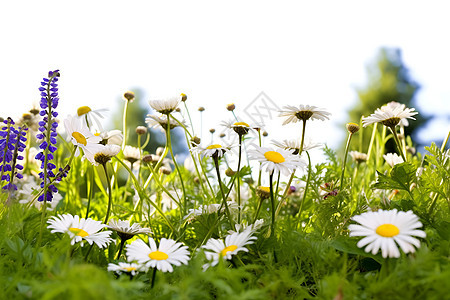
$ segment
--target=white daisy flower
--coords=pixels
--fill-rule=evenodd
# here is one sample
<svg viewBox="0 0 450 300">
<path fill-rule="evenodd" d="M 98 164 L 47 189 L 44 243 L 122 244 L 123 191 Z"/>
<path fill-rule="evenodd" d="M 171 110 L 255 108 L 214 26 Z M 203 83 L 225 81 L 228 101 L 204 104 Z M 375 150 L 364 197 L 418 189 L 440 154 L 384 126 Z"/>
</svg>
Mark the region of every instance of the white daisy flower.
<svg viewBox="0 0 450 300">
<path fill-rule="evenodd" d="M 93 110 L 88 106 L 82 106 L 77 109 L 77 114 L 78 118 L 82 120 L 83 124 L 85 124 L 88 129 L 92 127 L 94 123 L 96 124 L 98 129 L 101 131 L 103 130 L 102 127 L 100 119 L 104 119 L 103 113 L 109 110 L 107 109 L 101 109 Z"/>
<path fill-rule="evenodd" d="M 145 121 L 148 125 L 148 127 L 153 128 L 159 128 L 163 130 L 166 130 L 168 125 L 167 116 L 168 115 L 157 116 L 148 114 L 146 119 L 145 120 Z M 175 128 L 180 126 L 178 122 L 171 118 L 170 121 L 170 128 L 171 130 Z M 186 126 L 185 122 L 183 121 L 179 121 L 185 126 Z"/>
<path fill-rule="evenodd" d="M 349 154 L 352 158 L 352 160 L 358 163 L 364 162 L 367 161 L 368 157 L 368 155 L 367 154 L 356 151 L 350 151 Z"/>
<path fill-rule="evenodd" d="M 68 135 L 67 140 L 72 142 L 76 146 L 78 146 L 76 150 L 75 156 L 79 156 L 79 148 L 81 148 L 85 151 L 92 152 L 101 140 L 100 136 L 96 136 L 90 132 L 87 126 L 80 121 L 80 120 L 69 115 L 64 121 L 64 125 L 67 135 Z"/>
<path fill-rule="evenodd" d="M 130 221 L 126 220 L 119 220 L 111 219 L 106 227 L 117 232 L 121 240 L 127 240 L 138 234 L 150 234 L 151 232 L 150 228 L 143 228 L 137 223 L 135 223 L 130 226 Z"/>
<path fill-rule="evenodd" d="M 249 230 L 245 230 L 241 233 L 235 232 L 225 237 L 225 241 L 218 239 L 210 238 L 205 245 L 200 248 L 206 249 L 204 252 L 206 257 L 210 262 L 202 267 L 206 269 L 210 266 L 214 266 L 218 264 L 220 258 L 227 260 L 229 260 L 240 251 L 248 252 L 248 250 L 245 246 L 254 242 L 252 241 L 258 239 L 252 235 L 253 231 Z"/>
<path fill-rule="evenodd" d="M 206 156 L 210 157 L 214 157 L 216 156 L 220 159 L 225 153 L 230 151 L 232 147 L 233 146 L 227 145 L 216 144 L 212 144 L 204 148 L 199 145 L 198 146 L 191 149 L 191 151 L 201 153 L 202 158 Z"/>
<path fill-rule="evenodd" d="M 85 151 L 85 155 L 89 161 L 93 161 L 93 165 L 97 166 L 97 165 L 101 164 L 103 165 L 107 163 L 111 158 L 115 156 L 121 151 L 121 147 L 118 145 L 113 144 L 109 144 L 105 145 L 99 144 L 100 147 L 96 147 L 94 153 L 89 153 L 89 156 Z M 94 155 L 91 159 L 90 155 Z"/>
<path fill-rule="evenodd" d="M 137 261 L 137 263 L 142 264 L 149 268 L 155 268 L 163 272 L 173 272 L 173 266 L 171 265 L 179 266 L 183 264 L 187 264 L 190 259 L 189 254 L 188 247 L 176 242 L 175 240 L 163 238 L 161 240 L 159 246 L 157 246 L 153 238 L 149 237 L 149 246 L 143 241 L 139 239 L 134 241 L 129 245 L 126 246 L 128 261 Z"/>
<path fill-rule="evenodd" d="M 317 119 L 323 121 L 329 119 L 330 113 L 323 109 L 315 106 L 305 105 L 299 105 L 298 107 L 289 105 L 282 108 L 285 110 L 280 111 L 279 117 L 286 117 L 285 122 L 284 120 L 283 125 L 290 123 L 295 123 L 301 121 L 305 121 L 309 119 L 313 120 Z"/>
<path fill-rule="evenodd" d="M 392 167 L 394 167 L 394 165 L 401 163 L 403 163 L 403 161 L 402 157 L 395 153 L 386 153 L 388 154 L 384 154 L 383 157 L 388 164 Z"/>
<path fill-rule="evenodd" d="M 113 272 L 114 272 L 119 275 L 123 273 L 131 274 L 133 276 L 137 275 L 140 272 L 147 272 L 148 269 L 143 265 L 134 263 L 119 262 L 118 264 L 109 263 L 107 269 L 108 271 Z"/>
<path fill-rule="evenodd" d="M 274 140 L 272 140 L 272 144 L 279 148 L 285 149 L 286 150 L 293 151 L 293 153 L 291 153 L 295 155 L 299 153 L 300 153 L 301 141 L 301 140 L 296 139 L 286 140 L 286 139 L 281 142 Z M 321 148 L 323 145 L 319 143 L 315 143 L 311 138 L 307 137 L 306 136 L 304 142 L 303 147 L 303 151 L 308 151 L 315 148 Z"/>
<path fill-rule="evenodd" d="M 221 211 L 222 213 L 225 209 L 224 205 L 219 204 L 212 204 L 208 205 L 203 205 L 196 209 L 189 209 L 187 215 L 183 218 L 186 219 L 193 218 L 202 215 L 207 215 L 211 214 L 216 213 L 218 212 L 221 206 L 222 206 Z M 238 206 L 236 202 L 232 201 L 227 201 L 227 205 L 230 211 L 230 213 L 236 212 L 238 210 Z"/>
<path fill-rule="evenodd" d="M 261 168 L 273 175 L 274 170 L 280 172 L 287 176 L 289 176 L 294 170 L 299 169 L 304 169 L 307 165 L 299 155 L 295 155 L 288 151 L 280 148 L 275 149 L 267 147 L 263 147 L 255 146 L 255 149 L 249 150 L 249 158 L 259 161 L 261 164 Z"/>
<path fill-rule="evenodd" d="M 121 131 L 119 130 L 112 130 L 110 131 L 103 131 L 95 134 L 95 135 L 100 137 L 101 139 L 100 143 L 104 145 L 111 144 L 117 145 L 121 146 L 123 142 L 123 135 Z"/>
<path fill-rule="evenodd" d="M 106 227 L 101 221 L 96 221 L 90 218 L 86 219 L 82 218 L 80 219 L 78 215 L 73 216 L 69 214 L 62 215 L 54 216 L 46 222 L 50 225 L 46 228 L 52 229 L 51 233 L 61 232 L 62 233 L 67 233 L 71 238 L 71 244 L 73 245 L 79 242 L 82 247 L 86 240 L 91 246 L 94 242 L 98 247 L 103 248 L 107 246 L 112 240 L 110 237 L 111 231 L 99 231 Z"/>
<path fill-rule="evenodd" d="M 140 150 L 139 148 L 127 145 L 126 145 L 123 150 L 124 159 L 128 161 L 132 164 L 133 164 L 137 161 L 140 160 Z"/>
<path fill-rule="evenodd" d="M 419 229 L 422 225 L 417 216 L 411 211 L 406 212 L 394 210 L 380 210 L 376 212 L 366 212 L 360 215 L 354 216 L 352 219 L 361 225 L 349 224 L 350 236 L 365 236 L 356 245 L 361 248 L 365 246 L 365 252 L 370 252 L 375 255 L 381 250 L 383 258 L 390 257 L 400 258 L 400 253 L 396 244 L 397 243 L 404 253 L 415 252 L 415 247 L 420 248 L 420 241 L 412 236 L 426 238 L 426 233 Z"/>
<path fill-rule="evenodd" d="M 168 114 L 174 111 L 178 106 L 182 99 L 182 95 L 174 97 L 168 98 L 161 100 L 151 100 L 150 99 L 149 104 L 153 109 L 162 114 Z"/>
<path fill-rule="evenodd" d="M 229 230 L 228 233 L 231 234 L 235 233 L 235 232 L 239 233 L 240 232 L 249 231 L 252 233 L 253 233 L 260 229 L 264 224 L 264 219 L 258 219 L 252 224 L 246 224 L 248 223 L 244 221 L 243 223 L 239 224 L 235 224 L 235 231 Z"/>
<path fill-rule="evenodd" d="M 405 105 L 399 104 L 393 104 L 391 103 L 378 108 L 375 112 L 369 116 L 363 118 L 363 127 L 366 127 L 371 124 L 379 122 L 388 127 L 394 127 L 400 123 L 406 121 L 406 119 L 411 119 L 415 120 L 414 115 L 418 114 L 418 112 L 415 112 L 415 108 L 406 108 Z"/>
<path fill-rule="evenodd" d="M 252 130 L 256 128 L 261 128 L 261 126 L 260 125 L 256 125 L 254 126 L 242 121 L 230 120 L 228 121 L 224 121 L 220 124 L 223 126 L 235 132 L 239 135 L 243 135 L 247 134 L 250 130 Z"/>
</svg>

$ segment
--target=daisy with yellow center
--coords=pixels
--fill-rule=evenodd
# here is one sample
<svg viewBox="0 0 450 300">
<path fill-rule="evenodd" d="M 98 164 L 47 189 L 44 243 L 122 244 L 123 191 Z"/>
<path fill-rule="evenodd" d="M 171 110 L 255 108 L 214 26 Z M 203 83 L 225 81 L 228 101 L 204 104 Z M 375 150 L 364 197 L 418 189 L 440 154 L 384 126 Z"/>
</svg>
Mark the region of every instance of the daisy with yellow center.
<svg viewBox="0 0 450 300">
<path fill-rule="evenodd" d="M 279 116 L 286 118 L 282 125 L 285 125 L 291 123 L 295 123 L 301 121 L 305 122 L 305 121 L 310 119 L 313 120 L 317 119 L 323 121 L 328 119 L 331 114 L 323 109 L 319 108 L 315 106 L 305 105 L 299 105 L 298 107 L 289 105 L 288 106 L 284 106 L 282 112 L 281 110 Z"/>
<path fill-rule="evenodd" d="M 407 124 L 407 119 L 411 119 L 416 120 L 412 116 L 419 114 L 415 110 L 415 108 L 406 108 L 405 104 L 393 103 L 392 102 L 377 109 L 374 113 L 367 117 L 363 117 L 363 127 L 366 127 L 371 124 L 376 123 L 381 123 L 386 126 L 390 128 L 397 126 L 400 123 L 404 125 Z"/>
<path fill-rule="evenodd" d="M 184 246 L 180 243 L 170 239 L 162 238 L 158 246 L 153 238 L 150 237 L 148 246 L 144 241 L 139 239 L 134 241 L 129 245 L 126 246 L 126 254 L 129 262 L 135 261 L 139 264 L 143 264 L 148 268 L 155 268 L 163 272 L 173 272 L 173 265 L 178 266 L 183 264 L 187 264 L 190 259 L 189 254 L 188 247 Z"/>
<path fill-rule="evenodd" d="M 109 263 L 107 269 L 108 271 L 113 272 L 114 272 L 119 275 L 123 273 L 126 273 L 132 275 L 130 276 L 134 276 L 136 275 L 140 272 L 147 272 L 148 268 L 147 268 L 143 265 L 135 263 L 132 263 L 120 262 L 117 264 Z"/>
<path fill-rule="evenodd" d="M 213 157 L 221 158 L 225 153 L 230 151 L 232 147 L 232 146 L 228 145 L 216 144 L 212 144 L 206 147 L 203 147 L 199 145 L 198 146 L 191 149 L 191 151 L 195 152 L 200 153 L 202 157 Z"/>
<path fill-rule="evenodd" d="M 424 238 L 426 237 L 425 232 L 417 228 L 423 227 L 417 216 L 411 211 L 406 212 L 394 210 L 380 210 L 376 212 L 366 212 L 360 215 L 354 216 L 352 219 L 360 224 L 355 224 L 349 225 L 350 236 L 364 236 L 356 245 L 361 248 L 365 246 L 365 252 L 370 252 L 375 255 L 381 250 L 383 258 L 390 257 L 400 258 L 400 252 L 397 246 L 398 245 L 404 253 L 411 253 L 415 252 L 415 247 L 420 248 L 420 241 L 413 236 Z"/>
<path fill-rule="evenodd" d="M 88 106 L 82 106 L 77 109 L 77 117 L 82 120 L 83 124 L 85 124 L 88 128 L 92 128 L 95 124 L 98 130 L 102 131 L 103 130 L 100 119 L 103 119 L 104 117 L 103 113 L 109 110 L 105 109 L 99 109 L 93 110 Z"/>
<path fill-rule="evenodd" d="M 75 153 L 75 157 L 79 155 L 79 148 L 81 148 L 85 151 L 89 152 L 93 152 L 95 148 L 102 139 L 98 136 L 97 136 L 90 132 L 87 126 L 80 121 L 80 120 L 69 115 L 64 121 L 64 125 L 67 136 L 67 140 L 72 142 L 76 146 L 78 146 Z"/>
<path fill-rule="evenodd" d="M 248 250 L 245 246 L 253 243 L 257 238 L 251 235 L 254 231 L 250 229 L 247 229 L 240 233 L 235 232 L 225 237 L 225 240 L 211 238 L 207 242 L 202 248 L 206 250 L 204 252 L 206 257 L 210 262 L 203 266 L 205 271 L 208 267 L 217 265 L 220 259 L 229 260 L 240 251 L 248 252 Z"/>
<path fill-rule="evenodd" d="M 291 174 L 294 170 L 299 169 L 304 169 L 307 164 L 300 156 L 292 154 L 292 152 L 279 148 L 275 149 L 267 147 L 260 147 L 256 146 L 255 149 L 249 150 L 249 158 L 259 161 L 261 164 L 261 168 L 268 172 L 269 174 L 273 174 L 275 170 L 287 176 Z"/>
<path fill-rule="evenodd" d="M 53 217 L 46 222 L 50 225 L 46 228 L 51 229 L 51 233 L 59 232 L 68 234 L 71 238 L 71 244 L 73 245 L 79 242 L 82 247 L 86 240 L 91 246 L 94 242 L 99 248 L 105 248 L 112 240 L 110 237 L 111 231 L 100 231 L 106 226 L 100 221 L 96 221 L 90 218 L 86 219 L 82 218 L 80 219 L 78 215 L 72 216 L 70 213 Z"/>
</svg>

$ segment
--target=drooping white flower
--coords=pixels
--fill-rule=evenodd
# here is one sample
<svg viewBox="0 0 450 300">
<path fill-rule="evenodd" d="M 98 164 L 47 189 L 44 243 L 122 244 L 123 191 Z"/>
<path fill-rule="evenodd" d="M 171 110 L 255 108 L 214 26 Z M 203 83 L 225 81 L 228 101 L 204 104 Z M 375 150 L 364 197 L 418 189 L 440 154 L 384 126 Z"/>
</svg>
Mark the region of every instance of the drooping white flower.
<svg viewBox="0 0 450 300">
<path fill-rule="evenodd" d="M 119 220 L 111 219 L 106 227 L 114 231 L 116 231 L 119 236 L 122 240 L 127 240 L 138 234 L 150 234 L 151 232 L 150 228 L 143 228 L 137 223 L 133 223 L 131 226 L 129 221 L 127 220 Z"/>
<path fill-rule="evenodd" d="M 363 117 L 363 127 L 366 127 L 371 124 L 379 122 L 388 127 L 394 127 L 401 122 L 405 123 L 406 119 L 411 119 L 415 120 L 414 115 L 418 114 L 418 112 L 415 112 L 415 108 L 408 108 L 403 104 L 396 104 L 391 102 L 377 109 L 374 113 L 367 117 Z"/>
<path fill-rule="evenodd" d="M 103 248 L 107 246 L 112 240 L 110 237 L 111 231 L 100 231 L 106 226 L 100 221 L 96 221 L 90 218 L 85 219 L 83 218 L 80 219 L 78 215 L 73 216 L 70 214 L 65 214 L 52 217 L 46 222 L 50 225 L 46 228 L 52 229 L 51 233 L 59 232 L 68 234 L 71 238 L 71 244 L 73 245 L 79 242 L 82 247 L 86 240 L 91 246 L 94 242 L 98 247 Z"/>
<path fill-rule="evenodd" d="M 288 106 L 284 106 L 282 112 L 281 110 L 279 116 L 286 118 L 282 125 L 290 123 L 295 123 L 301 121 L 305 121 L 310 119 L 313 120 L 317 119 L 323 121 L 329 119 L 330 113 L 323 109 L 315 106 L 305 105 L 299 105 L 298 107 L 289 105 Z"/>
<path fill-rule="evenodd" d="M 144 265 L 139 264 L 135 263 L 119 262 L 118 264 L 110 263 L 108 265 L 107 270 L 111 272 L 114 272 L 119 275 L 123 273 L 127 273 L 132 275 L 133 276 L 137 275 L 140 272 L 147 272 L 148 268 Z"/>
<path fill-rule="evenodd" d="M 301 140 L 297 139 L 286 140 L 286 139 L 281 142 L 280 141 L 272 140 L 272 144 L 278 147 L 286 150 L 293 151 L 293 154 L 297 154 L 300 153 L 301 144 Z M 319 143 L 315 143 L 311 138 L 307 137 L 306 136 L 304 142 L 303 147 L 303 151 L 308 151 L 315 148 L 321 148 L 323 145 Z"/>
<path fill-rule="evenodd" d="M 367 154 L 356 151 L 350 151 L 349 154 L 352 158 L 352 160 L 358 163 L 364 162 L 367 161 L 368 157 L 368 155 Z"/>
<path fill-rule="evenodd" d="M 415 252 L 415 247 L 420 248 L 420 241 L 413 236 L 425 238 L 427 233 L 419 229 L 422 225 L 417 216 L 411 211 L 404 212 L 402 211 L 398 212 L 396 209 L 390 210 L 380 210 L 373 212 L 366 212 L 360 215 L 354 216 L 352 219 L 360 224 L 349 224 L 350 236 L 364 236 L 356 245 L 361 248 L 365 246 L 365 252 L 370 252 L 375 255 L 381 250 L 383 258 L 390 257 L 400 258 L 400 253 L 397 244 L 401 248 L 404 253 L 411 253 Z"/>
<path fill-rule="evenodd" d="M 212 144 L 206 147 L 203 147 L 199 145 L 198 146 L 191 149 L 192 152 L 200 153 L 202 157 L 208 156 L 209 157 L 213 157 L 217 156 L 219 158 L 223 156 L 226 153 L 230 151 L 232 147 L 231 145 Z"/>
<path fill-rule="evenodd" d="M 148 114 L 146 119 L 145 120 L 145 121 L 148 125 L 148 127 L 153 128 L 159 128 L 163 130 L 163 131 L 167 129 L 168 123 L 167 115 L 163 115 L 159 116 L 153 115 Z M 170 128 L 171 130 L 175 128 L 180 126 L 180 125 L 177 121 L 172 118 L 170 118 Z M 183 121 L 179 121 L 184 125 L 182 126 L 186 126 L 185 122 Z"/>
<path fill-rule="evenodd" d="M 100 144 L 98 145 L 100 146 L 95 148 L 95 152 L 89 154 L 85 152 L 85 155 L 87 159 L 93 163 L 93 165 L 104 164 L 106 164 L 111 158 L 115 156 L 121 151 L 121 147 L 118 145 L 112 144 L 108 144 L 104 145 Z"/>
<path fill-rule="evenodd" d="M 162 238 L 158 247 L 153 238 L 150 237 L 148 246 L 144 241 L 139 239 L 134 241 L 129 245 L 126 246 L 126 254 L 129 261 L 137 261 L 137 263 L 142 264 L 149 268 L 155 268 L 163 272 L 173 272 L 173 265 L 178 266 L 185 264 L 190 260 L 188 248 L 181 243 L 171 239 Z"/>
<path fill-rule="evenodd" d="M 174 111 L 178 106 L 182 99 L 182 96 L 175 96 L 177 97 L 172 97 L 160 100 L 150 100 L 149 103 L 152 108 L 158 112 L 162 114 L 168 114 Z"/>
<path fill-rule="evenodd" d="M 107 109 L 99 109 L 93 110 L 88 106 L 82 106 L 77 109 L 77 116 L 83 123 L 86 127 L 90 128 L 95 124 L 100 131 L 103 131 L 100 119 L 103 119 L 104 117 L 103 113 L 109 110 Z"/>
<path fill-rule="evenodd" d="M 388 154 L 384 154 L 383 157 L 388 164 L 392 167 L 394 167 L 394 165 L 401 163 L 403 163 L 403 161 L 402 157 L 395 153 L 386 153 Z"/>
<path fill-rule="evenodd" d="M 274 170 L 280 172 L 287 176 L 291 174 L 294 170 L 299 169 L 304 169 L 307 164 L 299 155 L 295 155 L 291 152 L 280 148 L 272 149 L 274 148 L 254 146 L 256 147 L 248 152 L 250 159 L 258 160 L 261 164 L 261 168 L 268 172 L 269 174 L 273 174 Z"/>
<path fill-rule="evenodd" d="M 99 133 L 94 134 L 98 136 L 101 138 L 101 139 L 100 143 L 104 145 L 111 144 L 117 145 L 121 146 L 123 141 L 123 135 L 121 131 L 119 130 L 113 130 L 109 131 L 102 131 Z"/>
</svg>

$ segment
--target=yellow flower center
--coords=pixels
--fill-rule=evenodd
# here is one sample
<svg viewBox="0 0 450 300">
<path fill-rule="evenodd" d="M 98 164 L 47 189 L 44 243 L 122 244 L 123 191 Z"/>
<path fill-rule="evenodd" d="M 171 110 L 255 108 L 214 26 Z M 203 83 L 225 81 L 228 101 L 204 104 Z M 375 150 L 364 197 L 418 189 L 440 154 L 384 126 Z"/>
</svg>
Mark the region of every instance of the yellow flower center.
<svg viewBox="0 0 450 300">
<path fill-rule="evenodd" d="M 379 235 L 385 237 L 392 237 L 398 235 L 400 231 L 399 231 L 398 227 L 392 224 L 384 224 L 377 227 L 376 232 Z"/>
<path fill-rule="evenodd" d="M 72 227 L 68 229 L 70 230 L 69 231 L 73 233 L 78 236 L 83 237 L 85 237 L 89 235 L 87 232 L 82 229 Z"/>
<path fill-rule="evenodd" d="M 270 191 L 270 187 L 260 186 L 259 185 L 258 189 L 264 192 L 269 193 Z"/>
<path fill-rule="evenodd" d="M 83 144 L 85 146 L 87 145 L 87 141 L 85 137 L 85 136 L 78 132 L 73 132 L 72 135 L 73 139 L 74 137 L 75 139 L 79 144 Z"/>
<path fill-rule="evenodd" d="M 155 251 L 151 252 L 148 256 L 151 258 L 149 259 L 158 260 L 167 260 L 169 256 L 165 253 L 160 251 Z"/>
<path fill-rule="evenodd" d="M 279 153 L 275 151 L 268 151 L 264 153 L 265 158 L 270 161 L 276 163 L 283 163 L 285 160 L 285 158 Z"/>
<path fill-rule="evenodd" d="M 77 111 L 78 116 L 81 116 L 90 112 L 91 110 L 91 108 L 87 106 L 81 106 L 83 107 L 79 107 Z"/>
<path fill-rule="evenodd" d="M 224 256 L 229 252 L 236 250 L 238 247 L 235 245 L 231 245 L 225 248 L 221 251 L 221 256 Z"/>
<path fill-rule="evenodd" d="M 219 144 L 214 144 L 209 146 L 205 149 L 216 149 L 221 148 L 223 147 Z"/>
<path fill-rule="evenodd" d="M 128 272 L 134 271 L 137 269 L 134 267 L 125 267 L 124 270 Z"/>
<path fill-rule="evenodd" d="M 250 127 L 247 123 L 243 122 L 237 122 L 232 125 L 237 126 L 241 126 Z"/>
<path fill-rule="evenodd" d="M 99 132 L 97 132 L 93 135 L 98 136 L 100 136 L 101 133 Z"/>
</svg>

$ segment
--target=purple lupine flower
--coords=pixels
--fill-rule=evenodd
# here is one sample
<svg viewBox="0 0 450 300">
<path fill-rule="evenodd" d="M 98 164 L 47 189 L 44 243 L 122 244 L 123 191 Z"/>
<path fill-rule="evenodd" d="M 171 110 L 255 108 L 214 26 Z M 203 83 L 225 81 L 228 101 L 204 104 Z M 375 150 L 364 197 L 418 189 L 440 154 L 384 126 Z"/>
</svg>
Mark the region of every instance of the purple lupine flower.
<svg viewBox="0 0 450 300">
<path fill-rule="evenodd" d="M 1 173 L 0 177 L 1 181 L 5 181 L 6 183 L 2 188 L 3 190 L 12 191 L 17 190 L 17 186 L 13 183 L 14 178 L 22 179 L 23 175 L 18 171 L 23 170 L 23 166 L 16 161 L 23 160 L 23 156 L 19 154 L 25 149 L 26 135 L 27 128 L 19 126 L 17 130 L 14 126 L 15 124 L 11 118 L 9 118 L 3 122 L 6 126 L 2 126 L 0 133 L 0 169 Z"/>
<path fill-rule="evenodd" d="M 57 149 L 56 131 L 58 124 L 55 119 L 58 115 L 56 111 L 53 110 L 57 108 L 59 100 L 58 91 L 58 86 L 57 82 L 60 75 L 59 70 L 57 70 L 48 72 L 48 78 L 44 78 L 39 89 L 41 97 L 40 106 L 42 110 L 38 113 L 44 118 L 38 123 L 39 127 L 39 133 L 36 135 L 37 139 L 42 141 L 39 147 L 40 151 L 35 158 L 41 161 L 41 170 L 39 176 L 42 181 L 40 185 L 44 192 L 39 196 L 38 201 L 52 201 L 54 192 L 55 194 L 58 190 L 52 183 L 57 179 L 55 174 L 53 171 L 57 166 L 50 161 L 54 158 L 53 154 Z"/>
</svg>

